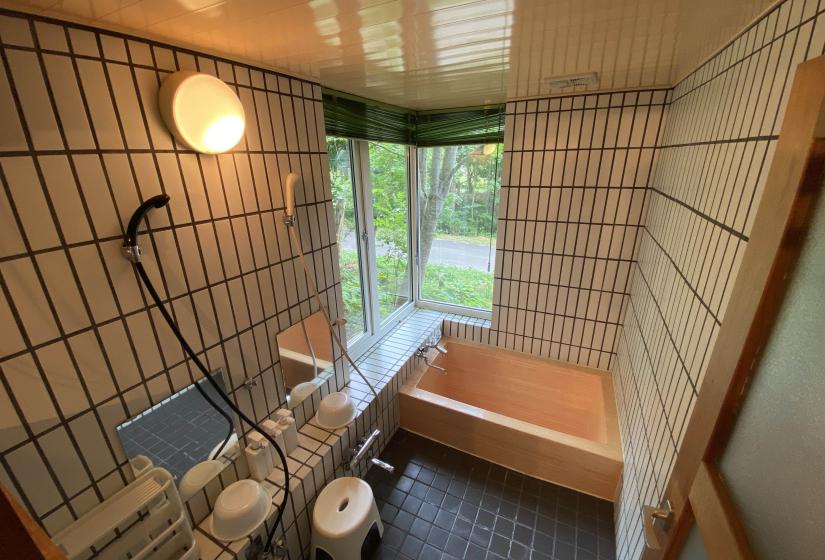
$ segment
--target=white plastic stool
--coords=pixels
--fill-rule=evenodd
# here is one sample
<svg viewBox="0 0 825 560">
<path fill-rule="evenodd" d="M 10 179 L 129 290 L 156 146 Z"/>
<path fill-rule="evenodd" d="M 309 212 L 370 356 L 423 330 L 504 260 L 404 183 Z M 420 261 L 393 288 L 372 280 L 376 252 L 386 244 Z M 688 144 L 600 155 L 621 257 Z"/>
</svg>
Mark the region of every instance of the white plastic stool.
<svg viewBox="0 0 825 560">
<path fill-rule="evenodd" d="M 313 524 L 311 560 L 362 560 L 362 553 L 370 553 L 383 535 L 383 527 L 371 487 L 362 479 L 351 477 L 345 477 L 334 480 L 322 489 L 316 501 L 313 512 Z"/>
</svg>

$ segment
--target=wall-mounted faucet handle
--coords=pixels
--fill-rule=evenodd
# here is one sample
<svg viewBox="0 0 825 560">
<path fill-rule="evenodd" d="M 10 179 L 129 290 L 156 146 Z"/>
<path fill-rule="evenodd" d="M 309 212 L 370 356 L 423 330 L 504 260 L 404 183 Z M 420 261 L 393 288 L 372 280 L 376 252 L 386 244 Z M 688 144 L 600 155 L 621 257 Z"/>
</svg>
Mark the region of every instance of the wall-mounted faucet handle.
<svg viewBox="0 0 825 560">
<path fill-rule="evenodd" d="M 446 349 L 440 349 L 435 345 L 424 344 L 424 345 L 416 350 L 415 355 L 423 360 L 428 367 L 435 369 L 442 372 L 446 373 L 447 370 L 445 368 L 432 363 L 427 353 L 432 348 L 436 349 L 443 354 L 447 353 Z"/>
<path fill-rule="evenodd" d="M 371 464 L 381 468 L 391 474 L 395 472 L 395 467 L 377 458 L 372 457 L 371 460 Z"/>
<path fill-rule="evenodd" d="M 435 349 L 441 354 L 448 354 L 448 350 L 442 345 L 438 343 L 434 343 L 424 342 L 417 352 L 425 353 L 431 349 Z"/>
<path fill-rule="evenodd" d="M 367 453 L 369 449 L 376 440 L 380 434 L 380 430 L 376 429 L 365 438 L 359 439 L 356 445 L 351 451 L 350 460 L 348 466 L 350 471 L 354 471 L 359 463 Z"/>
<path fill-rule="evenodd" d="M 252 391 L 252 389 L 258 385 L 258 381 L 256 378 L 252 378 L 244 381 L 243 384 L 244 388 L 248 390 L 248 391 Z"/>
</svg>

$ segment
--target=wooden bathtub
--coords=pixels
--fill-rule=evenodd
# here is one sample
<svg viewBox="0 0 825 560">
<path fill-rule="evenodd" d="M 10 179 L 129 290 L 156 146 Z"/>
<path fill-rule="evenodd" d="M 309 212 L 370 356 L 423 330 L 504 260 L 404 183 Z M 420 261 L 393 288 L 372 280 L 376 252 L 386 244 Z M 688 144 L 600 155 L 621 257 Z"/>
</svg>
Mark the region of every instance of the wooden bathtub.
<svg viewBox="0 0 825 560">
<path fill-rule="evenodd" d="M 450 338 L 442 338 L 441 343 L 448 351 L 447 356 L 431 351 L 435 363 L 447 369 L 446 375 L 422 364 L 402 388 L 400 397 L 401 425 L 405 429 L 517 471 L 611 501 L 615 499 L 622 466 L 622 455 L 611 375 L 600 371 Z"/>
</svg>

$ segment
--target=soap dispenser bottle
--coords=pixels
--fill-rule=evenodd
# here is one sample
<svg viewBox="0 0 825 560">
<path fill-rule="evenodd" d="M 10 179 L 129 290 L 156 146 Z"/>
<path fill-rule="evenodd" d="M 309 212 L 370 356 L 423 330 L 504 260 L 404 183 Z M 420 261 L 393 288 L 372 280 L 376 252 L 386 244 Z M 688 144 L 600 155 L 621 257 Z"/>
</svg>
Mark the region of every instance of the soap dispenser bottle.
<svg viewBox="0 0 825 560">
<path fill-rule="evenodd" d="M 277 426 L 282 433 L 285 445 L 286 453 L 291 454 L 298 446 L 297 428 L 294 419 L 290 416 L 284 416 L 278 421 Z"/>
<path fill-rule="evenodd" d="M 262 422 L 261 425 L 262 429 L 271 437 L 285 454 L 288 453 L 282 431 L 275 420 L 267 419 Z M 279 465 L 280 460 L 276 451 L 272 448 L 273 462 L 274 466 Z"/>
<path fill-rule="evenodd" d="M 245 449 L 245 453 L 251 477 L 255 480 L 259 482 L 263 481 L 271 471 L 270 456 L 270 451 L 265 441 L 250 438 L 250 443 Z"/>
</svg>

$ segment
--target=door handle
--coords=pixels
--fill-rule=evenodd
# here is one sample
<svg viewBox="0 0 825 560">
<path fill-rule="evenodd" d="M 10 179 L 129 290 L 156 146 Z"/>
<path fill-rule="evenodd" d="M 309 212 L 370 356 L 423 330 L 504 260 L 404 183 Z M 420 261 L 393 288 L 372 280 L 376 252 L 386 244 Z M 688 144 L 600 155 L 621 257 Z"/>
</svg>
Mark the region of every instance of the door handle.
<svg viewBox="0 0 825 560">
<path fill-rule="evenodd" d="M 657 507 L 646 505 L 642 507 L 644 534 L 645 542 L 646 546 L 652 550 L 657 551 L 661 549 L 661 544 L 659 538 L 659 534 L 655 525 L 656 520 L 660 520 L 661 529 L 666 531 L 674 514 L 669 500 L 665 500 L 661 506 Z"/>
</svg>

